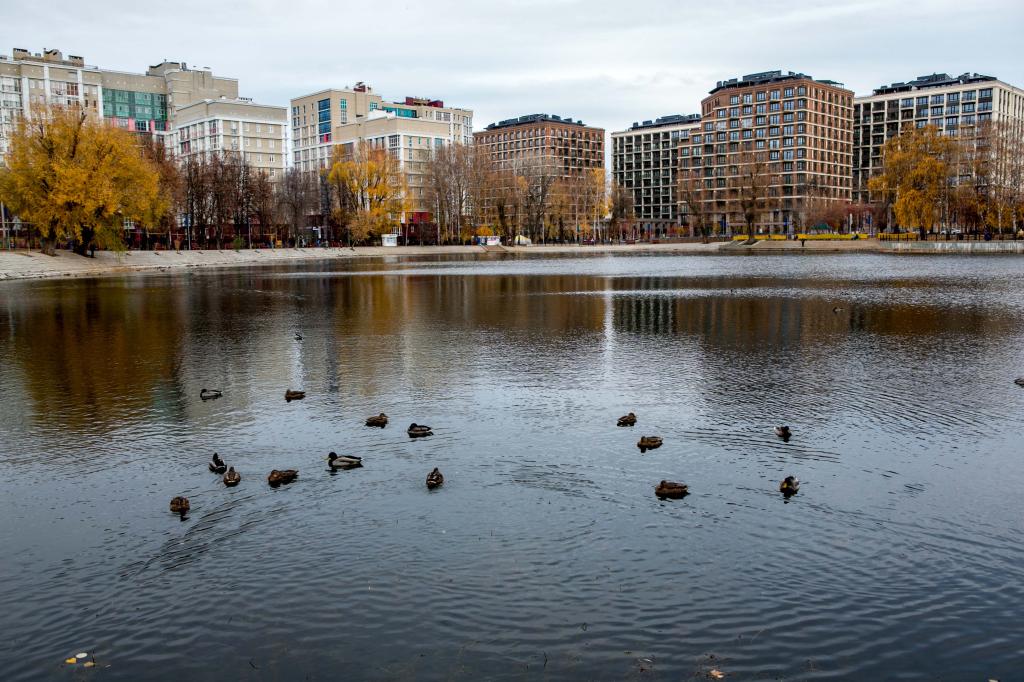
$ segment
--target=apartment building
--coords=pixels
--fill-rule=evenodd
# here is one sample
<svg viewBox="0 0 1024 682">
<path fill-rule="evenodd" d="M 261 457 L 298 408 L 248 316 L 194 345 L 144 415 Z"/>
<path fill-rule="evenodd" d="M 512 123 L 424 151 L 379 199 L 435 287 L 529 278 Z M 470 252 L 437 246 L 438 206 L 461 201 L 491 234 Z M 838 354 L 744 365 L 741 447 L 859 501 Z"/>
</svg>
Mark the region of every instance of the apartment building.
<svg viewBox="0 0 1024 682">
<path fill-rule="evenodd" d="M 295 168 L 312 173 L 328 169 L 334 149 L 339 146 L 353 148 L 361 142 L 384 149 L 398 159 L 406 177 L 411 207 L 410 213 L 401 217 L 402 222 L 429 222 L 432 218 L 425 187 L 426 163 L 434 148 L 453 143 L 469 144 L 472 140 L 472 110 L 446 106 L 442 100 L 418 97 L 407 97 L 401 102 L 388 102 L 364 83 L 358 82 L 353 88 L 327 89 L 292 99 L 290 103 L 292 151 L 292 161 Z"/>
<path fill-rule="evenodd" d="M 237 154 L 250 168 L 265 173 L 272 181 L 280 178 L 286 166 L 288 113 L 285 107 L 258 104 L 244 99 L 204 99 L 176 109 L 174 130 L 170 134 L 170 145 L 178 159 L 206 157 L 216 153 Z"/>
<path fill-rule="evenodd" d="M 114 125 L 140 133 L 163 134 L 173 130 L 175 110 L 202 99 L 238 98 L 238 80 L 216 76 L 207 68 L 192 70 L 183 62 L 166 61 L 151 67 L 144 74 L 120 72 L 87 65 L 82 57 L 70 55 L 66 59 L 60 50 L 50 49 L 36 54 L 16 47 L 10 57 L 0 54 L 0 155 L 5 154 L 16 116 L 31 114 L 32 108 L 49 104 L 80 106 L 104 118 Z"/>
<path fill-rule="evenodd" d="M 662 116 L 652 121 L 635 122 L 626 130 L 612 133 L 612 180 L 630 192 L 633 198 L 635 217 L 639 228 L 651 234 L 663 234 L 680 225 L 682 218 L 677 194 L 678 170 L 682 150 L 689 147 L 691 134 L 700 132 L 700 114 Z"/>
<path fill-rule="evenodd" d="M 971 135 L 978 127 L 990 122 L 1005 121 L 1017 127 L 1019 137 L 1024 137 L 1024 91 L 990 76 L 970 73 L 952 77 L 944 73 L 936 73 L 905 82 L 898 82 L 876 88 L 870 96 L 857 97 L 854 101 L 853 124 L 853 201 L 868 202 L 872 200 L 868 188 L 868 179 L 882 170 L 882 149 L 886 141 L 907 129 L 933 125 L 949 136 Z"/>
<path fill-rule="evenodd" d="M 476 132 L 473 136 L 475 145 L 489 156 L 496 168 L 515 171 L 530 165 L 542 164 L 552 167 L 560 177 L 578 176 L 589 169 L 604 169 L 604 129 L 586 126 L 583 122 L 548 114 L 533 114 L 489 124 L 484 131 Z"/>
<path fill-rule="evenodd" d="M 702 168 L 706 190 L 711 194 L 705 202 L 720 230 L 727 233 L 746 230 L 741 202 L 743 172 L 756 164 L 763 165 L 769 201 L 757 222 L 759 227 L 776 231 L 790 231 L 799 224 L 808 199 L 849 202 L 851 194 L 853 93 L 835 81 L 814 79 L 803 73 L 769 71 L 718 82 L 701 104 L 701 131 L 690 135 L 690 145 L 680 150 L 680 168 Z"/>
<path fill-rule="evenodd" d="M 402 102 L 387 102 L 364 83 L 360 82 L 351 88 L 324 90 L 291 99 L 291 128 L 293 163 L 296 168 L 306 171 L 314 171 L 327 168 L 334 147 L 339 140 L 352 141 L 354 129 L 341 130 L 344 126 L 353 125 L 367 118 L 372 114 L 387 114 L 402 121 L 426 121 L 441 124 L 430 128 L 433 133 L 437 133 L 448 142 L 468 144 L 472 139 L 472 110 L 445 106 L 443 101 L 428 98 L 408 97 Z"/>
</svg>

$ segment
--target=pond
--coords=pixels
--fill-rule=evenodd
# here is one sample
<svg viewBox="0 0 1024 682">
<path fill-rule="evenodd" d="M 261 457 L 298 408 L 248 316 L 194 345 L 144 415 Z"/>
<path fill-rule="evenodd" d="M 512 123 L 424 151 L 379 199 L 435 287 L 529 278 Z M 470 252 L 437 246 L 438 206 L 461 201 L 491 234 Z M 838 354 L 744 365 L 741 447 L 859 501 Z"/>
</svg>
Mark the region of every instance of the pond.
<svg viewBox="0 0 1024 682">
<path fill-rule="evenodd" d="M 82 666 L 63 659 L 87 651 L 103 679 L 559 679 L 704 679 L 714 670 L 731 679 L 1013 679 L 1024 660 L 1024 466 L 1021 459 L 1024 392 L 1013 380 L 1024 373 L 1024 260 L 1011 257 L 839 255 L 743 257 L 654 255 L 523 257 L 489 254 L 476 257 L 396 258 L 0 285 L 0 624 L 6 680 L 82 679 Z M 214 450 L 242 474 L 241 485 L 229 489 L 206 466 Z M 660 500 L 653 489 L 663 478 L 690 485 L 684 499 Z M 332 472 L 325 461 L 329 451 L 363 457 L 363 467 Z M 273 469 L 299 469 L 296 482 L 271 489 L 266 476 Z M 182 520 L 167 509 L 177 494 L 189 497 L 192 509 Z M 799 494 L 785 500 L 778 485 L 787 474 L 801 479 Z M 663 447 L 641 454 L 636 443 L 644 435 L 661 436 Z M 405 430 L 411 422 L 432 426 L 433 436 L 411 439 Z M 428 491 L 424 479 L 437 466 L 445 485 Z M 365 427 L 367 416 L 387 413 L 386 429 Z M 199 400 L 203 387 L 223 390 L 220 400 Z M 285 402 L 285 389 L 305 390 L 305 400 Z M 615 425 L 628 411 L 638 416 L 634 428 Z M 788 442 L 773 434 L 777 423 L 792 427 Z"/>
</svg>

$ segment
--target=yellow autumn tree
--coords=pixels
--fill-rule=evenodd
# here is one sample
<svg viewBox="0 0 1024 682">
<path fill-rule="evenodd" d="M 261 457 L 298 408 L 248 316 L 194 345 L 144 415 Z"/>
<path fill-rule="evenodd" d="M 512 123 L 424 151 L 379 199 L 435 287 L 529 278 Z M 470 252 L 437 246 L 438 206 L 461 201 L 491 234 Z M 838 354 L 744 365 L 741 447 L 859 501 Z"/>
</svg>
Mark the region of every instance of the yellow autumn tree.
<svg viewBox="0 0 1024 682">
<path fill-rule="evenodd" d="M 887 140 L 882 150 L 883 171 L 869 180 L 869 189 L 879 194 L 892 204 L 897 223 L 902 226 L 919 228 L 922 235 L 931 230 L 940 216 L 943 199 L 948 191 L 951 169 L 949 161 L 956 145 L 951 138 L 942 135 L 935 126 L 928 126 L 908 130 Z"/>
<path fill-rule="evenodd" d="M 395 228 L 404 213 L 410 210 L 406 181 L 398 159 L 386 150 L 361 143 L 354 148 L 341 146 L 335 148 L 330 169 L 326 171 L 328 182 L 332 189 L 335 219 L 349 232 L 350 243 L 364 241 L 372 235 L 380 235 Z"/>
<path fill-rule="evenodd" d="M 46 250 L 51 252 L 57 240 L 72 240 L 80 254 L 95 246 L 118 250 L 124 249 L 123 227 L 126 220 L 155 224 L 168 209 L 168 201 L 159 188 L 159 173 L 154 164 L 145 158 L 132 133 L 105 124 L 99 119 L 78 108 L 53 107 L 39 110 L 18 122 L 5 160 L 6 166 L 0 170 L 0 194 L 18 216 L 39 231 Z"/>
</svg>

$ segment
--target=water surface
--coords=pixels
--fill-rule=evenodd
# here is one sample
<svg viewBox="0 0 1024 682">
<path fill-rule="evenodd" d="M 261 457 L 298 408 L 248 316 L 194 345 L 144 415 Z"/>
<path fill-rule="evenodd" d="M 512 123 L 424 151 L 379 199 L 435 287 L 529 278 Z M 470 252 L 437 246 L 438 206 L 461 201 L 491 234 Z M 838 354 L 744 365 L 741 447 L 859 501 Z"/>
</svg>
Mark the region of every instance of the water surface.
<svg viewBox="0 0 1024 682">
<path fill-rule="evenodd" d="M 78 651 L 94 652 L 104 679 L 537 679 L 688 679 L 718 668 L 732 679 L 1015 679 L 1024 661 L 1024 469 L 1020 462 L 1024 391 L 1012 383 L 1024 370 L 1024 259 L 857 256 L 711 256 L 511 257 L 489 256 L 345 262 L 0 285 L 0 628 L 5 680 L 82 679 L 61 660 Z M 214 449 L 243 474 L 241 486 L 227 490 L 205 465 Z M 682 501 L 658 501 L 652 488 L 665 478 L 689 483 L 692 494 Z M 364 468 L 331 474 L 323 461 L 328 451 L 364 456 Z M 272 468 L 299 468 L 299 481 L 274 491 L 264 480 Z M 191 498 L 192 513 L 183 521 L 168 513 L 168 500 L 179 493 Z M 802 479 L 801 493 L 786 503 L 776 489 L 788 473 Z M 641 456 L 634 443 L 644 434 L 663 436 L 664 446 Z M 434 426 L 431 438 L 410 440 L 404 432 L 410 421 Z M 423 479 L 435 465 L 446 475 L 444 488 L 428 493 Z M 363 426 L 364 417 L 384 411 L 392 420 L 384 431 Z M 789 423 L 796 435 L 785 444 L 771 433 L 775 423 Z M 638 426 L 617 429 L 615 418 L 633 410 Z M 221 400 L 199 401 L 202 387 L 223 389 Z M 307 390 L 304 401 L 285 403 L 285 388 Z"/>
</svg>

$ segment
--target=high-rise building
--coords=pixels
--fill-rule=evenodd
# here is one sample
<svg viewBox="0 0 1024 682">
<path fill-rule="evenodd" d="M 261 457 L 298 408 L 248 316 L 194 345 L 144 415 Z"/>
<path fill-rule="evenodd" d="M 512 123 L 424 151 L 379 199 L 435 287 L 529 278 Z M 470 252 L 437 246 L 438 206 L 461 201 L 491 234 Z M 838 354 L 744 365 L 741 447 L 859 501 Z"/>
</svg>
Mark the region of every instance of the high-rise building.
<svg viewBox="0 0 1024 682">
<path fill-rule="evenodd" d="M 426 164 L 434 148 L 453 143 L 468 144 L 472 141 L 472 110 L 445 106 L 442 100 L 406 96 L 403 102 L 388 102 L 361 81 L 351 88 L 325 90 L 291 99 L 291 130 L 293 166 L 301 171 L 316 172 L 328 168 L 335 146 L 352 147 L 361 143 L 385 149 L 399 160 L 409 189 L 410 215 L 402 216 L 402 222 L 429 222 L 431 218 L 430 207 L 425 191 Z"/>
<path fill-rule="evenodd" d="M 854 101 L 853 126 L 853 199 L 856 203 L 872 201 L 868 188 L 868 179 L 882 170 L 882 149 L 886 141 L 909 128 L 922 128 L 930 124 L 949 136 L 970 136 L 979 128 L 990 122 L 1005 121 L 1015 126 L 1017 138 L 1024 137 L 1024 91 L 990 76 L 967 73 L 954 77 L 940 73 L 920 77 L 907 82 L 898 82 L 876 88 L 870 96 L 857 97 Z"/>
<path fill-rule="evenodd" d="M 207 157 L 215 153 L 236 154 L 252 169 L 266 173 L 269 179 L 276 180 L 283 174 L 287 159 L 287 111 L 285 107 L 257 104 L 245 99 L 204 99 L 176 109 L 174 129 L 169 139 L 174 155 L 180 159 Z"/>
<path fill-rule="evenodd" d="M 137 132 L 160 135 L 172 131 L 176 110 L 202 99 L 238 98 L 238 82 L 234 79 L 214 76 L 208 68 L 192 70 L 183 62 L 165 62 L 150 67 L 145 74 L 127 73 L 87 65 L 81 56 L 65 56 L 58 50 L 49 49 L 37 54 L 15 47 L 10 57 L 0 54 L 0 155 L 5 154 L 16 116 L 30 114 L 34 107 L 48 104 L 81 106 L 120 127 Z"/>
<path fill-rule="evenodd" d="M 634 122 L 629 129 L 612 133 L 612 180 L 631 193 L 635 216 L 639 229 L 657 235 L 679 226 L 681 221 L 679 202 L 677 196 L 677 172 L 682 151 L 688 155 L 691 134 L 700 132 L 700 114 L 664 116 L 652 121 Z"/>
<path fill-rule="evenodd" d="M 757 227 L 779 232 L 801 227 L 802 213 L 810 199 L 847 203 L 851 197 L 853 93 L 835 81 L 814 79 L 802 73 L 771 71 L 719 82 L 702 103 L 700 133 L 691 133 L 689 148 L 681 150 L 680 169 L 701 168 L 709 198 L 704 202 L 720 231 L 745 231 L 743 187 L 752 170 L 757 170 L 757 183 L 763 186 L 759 192 L 767 198 L 758 212 Z"/>
<path fill-rule="evenodd" d="M 514 171 L 532 164 L 549 165 L 558 177 L 578 176 L 588 169 L 603 169 L 605 165 L 604 152 L 604 129 L 586 126 L 583 122 L 546 114 L 533 114 L 489 124 L 485 130 L 473 134 L 475 146 L 489 156 L 495 168 Z"/>
</svg>

